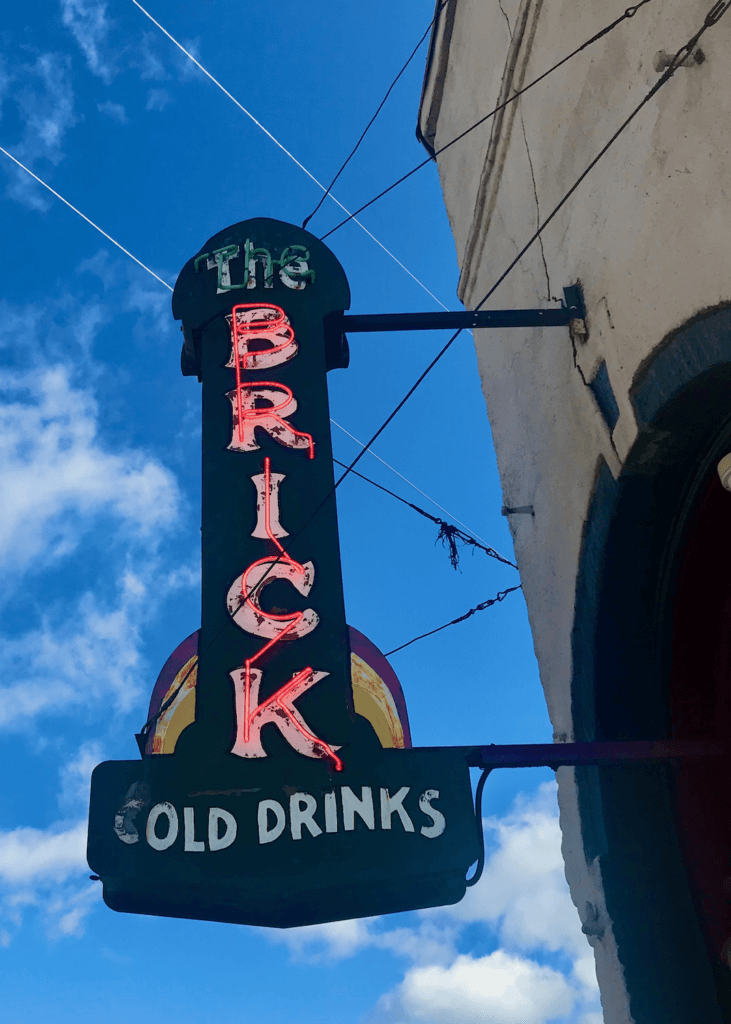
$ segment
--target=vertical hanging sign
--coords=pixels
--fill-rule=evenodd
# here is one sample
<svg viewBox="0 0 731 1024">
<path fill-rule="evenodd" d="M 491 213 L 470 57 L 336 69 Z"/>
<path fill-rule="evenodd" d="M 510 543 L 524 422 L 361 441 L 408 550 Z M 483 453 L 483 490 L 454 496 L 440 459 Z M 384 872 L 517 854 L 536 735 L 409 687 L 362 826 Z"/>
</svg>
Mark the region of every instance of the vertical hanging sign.
<svg viewBox="0 0 731 1024">
<path fill-rule="evenodd" d="M 348 364 L 345 338 L 330 326 L 349 305 L 348 280 L 334 256 L 320 241 L 301 229 L 266 218 L 239 223 L 213 237 L 181 271 L 173 297 L 173 312 L 184 330 L 183 373 L 198 376 L 203 388 L 202 471 L 202 605 L 193 712 L 169 755 L 146 753 L 141 762 L 105 762 L 94 771 L 90 817 L 89 864 L 102 878 L 106 903 L 115 910 L 279 926 L 297 925 L 457 902 L 464 894 L 466 870 L 477 859 L 478 841 L 466 763 L 450 751 L 384 749 L 370 721 L 355 711 L 340 562 L 326 372 Z"/>
<path fill-rule="evenodd" d="M 352 712 L 349 651 L 342 588 L 326 376 L 328 366 L 342 365 L 342 339 L 326 337 L 327 316 L 349 307 L 349 291 L 344 272 L 332 254 L 313 237 L 289 225 L 264 219 L 246 222 L 216 236 L 180 273 L 173 299 L 173 313 L 182 323 L 203 388 L 202 612 L 196 726 L 183 743 L 229 752 L 246 759 L 303 755 L 337 771 L 343 763 L 338 750 L 353 742 L 358 726 Z"/>
</svg>

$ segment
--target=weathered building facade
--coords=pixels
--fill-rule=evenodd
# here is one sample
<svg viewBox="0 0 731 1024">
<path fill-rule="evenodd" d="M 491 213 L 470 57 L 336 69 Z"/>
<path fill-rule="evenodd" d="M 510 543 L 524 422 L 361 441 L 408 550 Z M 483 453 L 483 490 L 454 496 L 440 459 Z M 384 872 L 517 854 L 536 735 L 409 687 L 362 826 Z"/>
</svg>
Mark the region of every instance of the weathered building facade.
<svg viewBox="0 0 731 1024">
<path fill-rule="evenodd" d="M 582 285 L 588 333 L 553 328 L 475 331 L 475 344 L 507 507 L 533 506 L 534 513 L 509 516 L 555 741 L 675 738 L 729 739 L 731 718 L 731 559 L 726 538 L 731 522 L 731 494 L 724 490 L 715 467 L 731 449 L 731 90 L 727 72 L 730 14 L 706 32 L 692 54 L 636 117 L 496 292 L 486 308 L 530 308 L 555 305 L 565 286 Z M 699 29 L 712 5 L 708 0 L 675 0 L 641 6 L 635 14 L 445 152 L 438 150 L 623 13 L 620 6 L 562 0 L 451 0 L 438 11 L 426 73 L 417 133 L 437 161 L 461 271 L 458 298 L 472 309 L 656 81 L 672 55 Z M 558 777 L 566 875 L 588 939 L 594 947 L 606 1024 L 714 1024 L 731 1019 L 728 902 L 731 892 L 728 767 L 718 761 L 698 768 L 559 769 Z"/>
</svg>

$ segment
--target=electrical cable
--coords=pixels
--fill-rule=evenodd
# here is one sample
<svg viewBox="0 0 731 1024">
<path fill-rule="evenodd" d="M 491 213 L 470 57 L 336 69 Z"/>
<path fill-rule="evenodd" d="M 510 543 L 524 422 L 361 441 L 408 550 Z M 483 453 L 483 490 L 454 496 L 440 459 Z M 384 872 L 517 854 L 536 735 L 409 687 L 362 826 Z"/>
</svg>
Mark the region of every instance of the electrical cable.
<svg viewBox="0 0 731 1024">
<path fill-rule="evenodd" d="M 479 542 L 453 525 L 439 518 L 434 516 L 382 485 L 358 472 L 353 470 L 354 475 L 383 491 L 440 527 L 440 532 L 437 539 L 448 545 L 450 550 L 450 559 L 455 570 L 458 565 L 459 556 L 455 541 L 459 540 L 483 551 L 489 556 L 516 569 L 516 565 L 498 554 L 493 548 Z M 334 458 L 334 462 L 342 467 L 347 469 L 347 465 Z"/>
<path fill-rule="evenodd" d="M 669 79 L 673 76 L 684 56 L 690 52 L 707 29 L 716 24 L 731 5 L 731 0 L 718 0 L 708 13 L 700 29 L 676 53 L 667 69 L 588 166 L 548 216 L 540 225 L 529 241 L 518 254 L 475 308 L 479 309 L 500 285 L 594 167 L 640 111 Z M 446 352 L 463 329 L 459 329 L 452 336 L 370 440 L 335 483 L 331 490 L 315 508 L 298 532 L 290 538 L 290 544 L 300 537 L 347 476 L 415 391 L 426 376 Z M 417 641 L 469 617 L 477 611 L 490 606 L 520 587 L 515 587 L 499 594 L 488 602 L 484 602 L 461 617 L 420 636 L 389 652 L 386 657 Z M 215 642 L 231 620 L 227 620 L 207 646 L 206 650 Z M 260 582 L 258 587 L 282 557 L 281 551 Z"/>
<path fill-rule="evenodd" d="M 461 521 L 448 510 L 437 502 L 430 496 L 406 477 L 399 471 L 371 449 L 366 449 L 370 455 L 382 464 L 412 488 L 424 497 L 437 508 L 465 530 L 469 535 L 484 544 L 488 543 L 481 536 Z M 365 448 L 361 441 L 331 417 L 330 422 L 354 441 L 361 448 Z"/>
<path fill-rule="evenodd" d="M 171 292 L 173 288 L 140 260 L 49 185 L 19 161 L 9 152 L 0 146 L 0 151 L 15 163 L 75 213 L 96 230 L 104 237 Z M 371 450 L 371 454 L 412 487 L 421 493 L 437 507 L 449 515 L 450 513 L 419 488 L 401 474 L 393 467 Z M 338 423 L 331 419 L 332 423 L 360 445 L 358 439 Z M 496 557 L 504 561 L 508 561 L 496 552 Z"/>
<path fill-rule="evenodd" d="M 442 528 L 447 527 L 459 536 L 463 541 L 480 549 L 490 556 L 517 569 L 516 565 L 501 556 L 493 549 L 477 542 L 473 538 L 440 519 L 432 516 L 417 506 L 407 501 L 387 488 L 353 470 L 354 475 L 378 488 L 437 524 Z M 190 668 L 173 693 L 161 706 L 157 713 L 150 718 L 142 728 L 139 735 L 146 737 L 150 729 L 172 704 L 191 673 L 196 666 L 197 662 Z M 519 587 L 499 593 L 496 598 L 483 603 L 459 618 L 431 632 L 437 632 L 449 625 L 462 621 L 478 611 L 483 610 L 495 603 L 503 600 L 506 595 Z M 226 623 L 214 637 L 206 648 L 206 651 L 218 637 L 225 627 Z M 403 645 L 404 647 L 431 634 L 427 633 Z M 338 465 L 345 466 L 339 460 L 333 459 Z M 389 653 L 393 653 L 403 648 L 399 647 Z"/>
<path fill-rule="evenodd" d="M 173 288 L 153 271 L 78 209 L 5 149 L 0 146 L 0 151 L 18 166 L 96 230 L 160 283 L 172 292 Z"/>
<path fill-rule="evenodd" d="M 136 0 L 132 0 L 133 4 L 200 69 L 257 127 L 261 129 L 280 150 L 288 157 L 322 190 L 326 192 L 326 187 L 248 110 L 177 40 Z M 444 309 L 448 309 L 394 254 L 364 225 L 330 192 L 328 197 L 348 215 L 348 220 L 352 220 L 440 306 Z"/>
<path fill-rule="evenodd" d="M 652 0 L 641 0 L 640 3 L 626 9 L 623 15 L 601 30 L 529 84 L 516 92 L 453 139 L 417 165 L 412 169 L 355 211 L 352 217 L 357 216 L 394 189 L 451 147 L 505 108 L 589 46 L 603 37 L 624 21 L 633 17 L 641 7 L 644 6 Z M 321 237 L 322 241 L 349 222 L 350 217 L 341 222 Z"/>
<path fill-rule="evenodd" d="M 585 169 L 551 212 L 542 222 L 528 241 L 475 307 L 473 311 L 478 311 L 499 287 L 593 169 L 637 115 L 663 86 L 671 79 L 686 54 L 690 53 L 706 30 L 717 23 L 731 4 L 731 0 L 718 0 L 706 17 L 701 27 L 688 42 L 678 50 L 667 69 Z M 446 353 L 465 328 L 458 328 L 422 373 L 406 394 L 373 435 L 335 484 L 336 489 L 362 457 L 366 449 L 370 448 L 436 365 Z"/>
<path fill-rule="evenodd" d="M 484 832 L 482 824 L 482 800 L 484 787 L 492 768 L 485 768 L 482 773 L 476 788 L 475 799 L 475 814 L 478 827 L 480 847 L 480 851 L 474 875 L 465 881 L 468 887 L 474 886 L 479 880 L 483 873 L 485 861 L 485 849 Z"/>
<path fill-rule="evenodd" d="M 700 29 L 684 46 L 680 48 L 661 77 L 581 175 L 555 208 L 542 223 L 529 241 L 475 308 L 478 311 L 517 264 L 522 257 L 576 190 L 584 179 L 639 112 L 668 80 L 672 77 L 680 63 L 683 55 L 689 53 L 707 29 L 718 22 L 731 4 L 731 0 L 718 0 L 706 17 Z M 444 346 L 389 416 L 358 455 L 349 465 L 330 491 L 313 511 L 307 521 L 291 539 L 293 541 L 302 534 L 345 478 L 352 471 L 363 455 L 388 425 L 436 364 L 451 346 L 455 339 L 465 329 L 459 329 Z M 74 206 L 39 178 L 6 150 L 0 146 L 0 150 L 22 169 L 58 198 L 117 247 L 168 289 L 173 290 L 169 285 Z M 476 611 L 493 604 L 517 588 L 512 588 L 488 602 L 484 602 L 458 619 L 410 641 L 395 650 L 400 650 L 414 642 L 457 622 L 462 621 Z M 239 106 L 241 106 L 189 53 L 138 4 L 136 0 L 132 0 L 187 56 Z M 215 642 L 231 620 L 228 620 L 207 644 L 205 651 Z M 281 558 L 283 554 L 281 551 L 257 586 L 259 586 Z M 388 251 L 367 229 L 363 228 L 387 253 Z M 311 177 L 308 171 L 293 157 L 291 158 Z M 429 291 L 404 267 L 404 268 L 425 290 Z M 240 108 L 255 120 L 244 107 Z M 291 156 L 278 141 L 280 147 Z M 319 187 L 324 188 L 318 181 Z M 402 266 L 397 259 L 392 257 Z M 259 125 L 269 135 L 263 127 Z"/>
<path fill-rule="evenodd" d="M 459 623 L 466 620 L 479 611 L 485 610 L 497 603 L 501 602 L 511 593 L 522 588 L 522 583 L 518 585 L 499 592 L 494 598 L 488 599 L 482 602 L 462 615 L 436 628 L 418 636 L 399 646 L 385 653 L 384 656 L 388 657 L 418 641 Z"/>
<path fill-rule="evenodd" d="M 381 102 L 351 151 L 337 172 L 314 209 L 305 219 L 301 225 L 304 230 L 307 225 L 319 210 L 325 200 L 330 194 L 333 187 L 360 146 L 369 130 L 375 121 L 395 86 L 406 70 L 432 29 L 439 15 L 449 0 L 443 0 L 437 8 L 433 17 L 427 28 L 405 63 L 392 82 Z"/>
</svg>

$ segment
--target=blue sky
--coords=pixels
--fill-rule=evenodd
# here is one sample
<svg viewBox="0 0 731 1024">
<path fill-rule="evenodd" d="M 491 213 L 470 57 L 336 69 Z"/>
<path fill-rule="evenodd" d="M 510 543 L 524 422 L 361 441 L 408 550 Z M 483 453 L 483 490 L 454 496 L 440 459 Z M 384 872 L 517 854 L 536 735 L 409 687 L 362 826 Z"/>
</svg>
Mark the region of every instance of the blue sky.
<svg viewBox="0 0 731 1024">
<path fill-rule="evenodd" d="M 166 289 L 0 153 L 3 283 L 0 299 L 0 489 L 2 496 L 0 635 L 0 757 L 7 782 L 0 793 L 0 970 L 7 1024 L 120 1024 L 130 1016 L 187 1023 L 220 1015 L 242 1022 L 425 1024 L 600 1024 L 592 957 L 563 878 L 553 774 L 547 770 L 494 772 L 484 793 L 488 859 L 484 879 L 456 908 L 284 932 L 116 915 L 104 907 L 84 860 L 89 773 L 102 758 L 132 758 L 154 679 L 169 653 L 199 624 L 199 384 L 179 374 L 180 334 Z M 128 0 L 31 0 L 5 12 L 0 63 L 0 144 L 169 283 L 209 236 L 229 224 L 258 215 L 300 223 L 321 197 L 317 187 Z M 150 10 L 319 180 L 329 181 L 432 16 L 431 2 L 230 4 L 157 2 Z M 516 583 L 515 570 L 468 550 L 455 573 L 431 523 L 353 477 L 338 492 L 347 620 L 386 652 Z M 520 594 L 394 656 L 417 745 L 551 741 L 524 603 Z M 378 455 L 509 558 L 512 551 L 471 337 L 463 335 L 374 447 Z M 353 223 L 327 239 L 349 276 L 355 313 L 455 308 L 458 267 L 434 167 L 429 167 L 362 216 L 365 226 L 413 275 Z M 331 415 L 348 432 L 365 441 L 445 341 L 440 333 L 352 336 L 350 369 L 330 373 Z M 414 132 L 426 48 L 422 48 L 334 192 L 351 209 L 424 157 Z M 440 511 L 375 458 L 365 455 L 361 470 L 434 514 Z M 321 235 L 343 217 L 329 199 L 308 227 Z M 349 462 L 360 448 L 334 426 L 335 457 Z"/>
</svg>

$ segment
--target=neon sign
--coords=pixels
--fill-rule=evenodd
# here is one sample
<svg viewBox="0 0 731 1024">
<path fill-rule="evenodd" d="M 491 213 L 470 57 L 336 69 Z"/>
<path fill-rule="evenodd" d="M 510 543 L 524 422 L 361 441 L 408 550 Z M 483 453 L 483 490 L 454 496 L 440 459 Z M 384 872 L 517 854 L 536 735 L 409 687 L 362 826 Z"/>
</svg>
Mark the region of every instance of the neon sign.
<svg viewBox="0 0 731 1024">
<path fill-rule="evenodd" d="M 265 534 L 277 549 L 279 562 L 269 557 L 257 560 L 237 578 L 227 596 L 228 611 L 239 627 L 253 635 L 269 638 L 269 642 L 245 662 L 243 671 L 239 668 L 230 673 L 236 692 L 237 735 L 231 752 L 242 757 L 265 757 L 266 753 L 261 745 L 260 732 L 264 724 L 274 724 L 295 749 L 306 756 L 330 758 L 337 770 L 342 770 L 342 762 L 329 745 L 314 735 L 294 705 L 294 700 L 328 674 L 308 667 L 296 673 L 291 680 L 262 703 L 257 703 L 262 674 L 260 669 L 252 669 L 253 664 L 285 638 L 295 639 L 306 635 L 317 627 L 319 619 L 313 609 L 281 615 L 262 611 L 258 593 L 267 583 L 276 579 L 286 579 L 304 596 L 308 596 L 314 580 L 315 571 L 312 561 L 303 566 L 289 556 L 273 531 L 271 523 L 271 460 L 267 456 L 264 461 L 265 472 L 253 478 L 260 494 L 259 480 L 263 476 Z M 279 534 L 286 533 L 280 526 L 277 506 L 276 524 Z M 278 485 L 286 476 L 277 473 L 277 496 Z M 259 527 L 259 507 L 256 526 Z"/>
<path fill-rule="evenodd" d="M 218 232 L 182 269 L 173 295 L 173 313 L 180 321 L 202 385 L 201 626 L 169 658 L 152 695 L 153 730 L 141 738 L 142 761 L 105 762 L 94 771 L 90 816 L 88 863 L 103 881 L 105 902 L 115 910 L 284 927 L 453 903 L 464 895 L 467 870 L 477 857 L 477 837 L 467 763 L 451 752 L 412 749 L 401 688 L 382 654 L 345 622 L 326 373 L 344 364 L 342 336 L 333 337 L 327 329 L 350 304 L 347 278 L 330 250 L 306 231 L 273 220 L 255 219 Z"/>
</svg>

